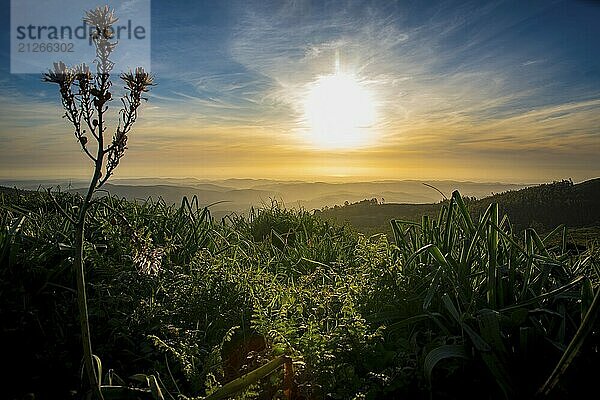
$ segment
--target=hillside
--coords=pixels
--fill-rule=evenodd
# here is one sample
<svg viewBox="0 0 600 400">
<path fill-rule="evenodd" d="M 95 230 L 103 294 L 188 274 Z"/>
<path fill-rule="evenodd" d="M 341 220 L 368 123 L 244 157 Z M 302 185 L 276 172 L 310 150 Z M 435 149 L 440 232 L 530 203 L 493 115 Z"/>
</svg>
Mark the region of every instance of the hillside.
<svg viewBox="0 0 600 400">
<path fill-rule="evenodd" d="M 519 230 L 531 227 L 550 229 L 562 223 L 570 227 L 579 228 L 600 225 L 600 177 L 577 184 L 567 181 L 562 181 L 514 191 L 510 191 L 485 198 L 472 204 L 471 208 L 474 213 L 481 213 L 492 203 L 497 202 L 500 206 L 501 212 L 506 213 L 510 218 L 515 227 Z"/>
<path fill-rule="evenodd" d="M 561 224 L 574 228 L 594 227 L 600 225 L 600 179 L 592 179 L 575 185 L 568 180 L 535 186 L 518 190 L 511 190 L 477 200 L 472 198 L 466 200 L 473 215 L 480 215 L 493 202 L 499 203 L 501 212 L 509 217 L 514 228 L 519 231 L 529 227 L 534 227 L 542 232 L 547 231 Z M 418 221 L 424 214 L 435 218 L 444 202 L 425 204 L 381 204 L 372 200 L 364 200 L 353 204 L 324 209 L 315 212 L 325 218 L 341 222 L 347 222 L 361 232 L 371 234 L 382 232 L 391 233 L 389 221 L 395 219 Z"/>
</svg>

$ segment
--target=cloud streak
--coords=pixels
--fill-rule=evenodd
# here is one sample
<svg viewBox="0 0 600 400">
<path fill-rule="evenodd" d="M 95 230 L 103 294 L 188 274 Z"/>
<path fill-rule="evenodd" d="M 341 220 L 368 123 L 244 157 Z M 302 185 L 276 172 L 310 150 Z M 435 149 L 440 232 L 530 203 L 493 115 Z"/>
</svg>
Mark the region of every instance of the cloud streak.
<svg viewBox="0 0 600 400">
<path fill-rule="evenodd" d="M 544 180 L 569 176 L 584 178 L 600 175 L 600 165 L 594 156 L 600 149 L 600 76 L 597 72 L 598 58 L 588 55 L 593 48 L 592 8 L 560 2 L 525 4 L 503 1 L 486 3 L 442 1 L 428 7 L 419 2 L 388 3 L 295 0 L 283 2 L 233 2 L 210 9 L 164 9 L 153 22 L 153 64 L 159 83 L 146 106 L 131 142 L 131 163 L 125 162 L 121 172 L 125 175 L 152 175 L 159 169 L 189 176 L 189 171 L 211 177 L 285 174 L 292 178 L 348 173 L 380 178 L 452 178 Z M 308 85 L 320 76 L 332 73 L 337 52 L 343 69 L 356 74 L 375 95 L 379 117 L 372 131 L 372 145 L 358 150 L 335 152 L 317 149 L 302 136 L 304 125 L 302 105 Z M 63 126 L 55 120 L 57 104 L 39 96 L 31 106 L 18 91 L 31 90 L 5 76 L 0 78 L 0 140 L 18 147 L 20 157 L 37 154 L 49 152 L 64 139 L 37 143 L 47 131 L 62 135 Z M 6 176 L 21 168 L 17 157 L 2 146 L 0 172 Z M 565 12 L 573 18 L 572 26 L 553 25 Z M 586 26 L 590 35 L 582 37 L 575 28 Z"/>
</svg>

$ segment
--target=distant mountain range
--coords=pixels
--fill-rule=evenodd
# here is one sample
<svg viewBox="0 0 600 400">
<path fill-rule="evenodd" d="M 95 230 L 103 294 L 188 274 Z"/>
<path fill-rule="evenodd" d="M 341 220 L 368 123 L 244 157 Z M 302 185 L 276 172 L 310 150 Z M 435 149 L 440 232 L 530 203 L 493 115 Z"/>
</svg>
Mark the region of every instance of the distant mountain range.
<svg viewBox="0 0 600 400">
<path fill-rule="evenodd" d="M 217 216 L 231 212 L 244 213 L 253 206 L 270 205 L 272 199 L 290 208 L 320 209 L 327 206 L 341 205 L 375 197 L 379 202 L 424 204 L 438 202 L 442 197 L 437 191 L 423 184 L 433 185 L 448 196 L 456 189 L 469 196 L 483 197 L 509 190 L 517 190 L 529 185 L 523 184 L 487 183 L 451 181 L 386 180 L 367 182 L 346 182 L 340 183 L 322 182 L 282 181 L 263 179 L 230 179 L 209 181 L 190 178 L 169 178 L 153 179 L 144 178 L 140 179 L 115 179 L 103 187 L 111 194 L 129 199 L 163 198 L 167 203 L 179 204 L 184 196 L 197 196 L 201 205 L 215 204 L 210 209 Z M 59 187 L 63 190 L 82 192 L 87 185 L 86 181 L 34 180 L 0 180 L 0 186 L 34 190 L 40 187 Z"/>
</svg>

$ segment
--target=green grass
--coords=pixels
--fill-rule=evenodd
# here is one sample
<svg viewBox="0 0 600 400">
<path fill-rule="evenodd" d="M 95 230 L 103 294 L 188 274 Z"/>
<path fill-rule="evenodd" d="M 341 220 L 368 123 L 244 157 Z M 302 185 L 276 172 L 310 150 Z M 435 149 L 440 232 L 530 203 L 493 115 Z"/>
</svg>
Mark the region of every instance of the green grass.
<svg viewBox="0 0 600 400">
<path fill-rule="evenodd" d="M 581 396 L 593 383 L 593 373 L 598 362 L 598 323 L 594 318 L 598 302 L 598 253 L 593 246 L 579 252 L 567 247 L 569 233 L 561 228 L 541 237 L 533 228 L 519 234 L 494 204 L 479 213 L 470 212 L 457 192 L 435 215 L 424 216 L 419 222 L 394 220 L 390 225 L 394 236 L 364 236 L 305 212 L 272 207 L 252 211 L 249 218 L 233 217 L 217 221 L 193 199 L 177 207 L 158 202 L 133 203 L 108 197 L 96 200 L 91 210 L 86 239 L 90 321 L 95 351 L 112 381 L 142 372 L 155 375 L 165 395 L 199 397 L 219 392 L 218 388 L 262 366 L 277 364 L 282 354 L 294 359 L 295 391 L 306 398 L 504 398 L 531 397 L 540 389 L 550 397 Z M 0 318 L 0 342 L 11 345 L 6 351 L 8 398 L 35 391 L 37 398 L 54 398 L 78 389 L 80 360 L 72 264 L 73 227 L 44 192 L 22 194 L 0 193 Z M 279 370 L 238 393 L 239 398 L 272 398 L 283 395 L 284 371 Z M 75 212 L 81 200 L 71 195 L 59 194 L 56 201 L 69 212 Z M 144 273 L 154 261 L 155 273 Z"/>
</svg>

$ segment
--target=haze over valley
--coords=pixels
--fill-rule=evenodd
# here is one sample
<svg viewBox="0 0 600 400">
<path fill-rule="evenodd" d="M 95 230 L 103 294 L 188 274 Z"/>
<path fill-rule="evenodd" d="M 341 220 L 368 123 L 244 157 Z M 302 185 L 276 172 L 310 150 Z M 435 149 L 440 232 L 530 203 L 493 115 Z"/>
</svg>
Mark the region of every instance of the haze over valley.
<svg viewBox="0 0 600 400">
<path fill-rule="evenodd" d="M 473 196 L 479 198 L 506 191 L 519 189 L 529 185 L 523 184 L 489 183 L 450 181 L 387 180 L 364 182 L 320 182 L 288 181 L 261 179 L 239 179 L 205 180 L 190 178 L 143 178 L 133 179 L 115 179 L 103 187 L 111 195 L 132 200 L 144 200 L 150 197 L 156 200 L 160 197 L 169 204 L 180 204 L 184 195 L 190 198 L 197 195 L 200 205 L 208 205 L 215 216 L 221 216 L 229 212 L 244 213 L 252 207 L 269 206 L 272 199 L 290 208 L 318 209 L 375 198 L 380 202 L 421 204 L 438 202 L 444 198 L 434 189 L 423 184 L 432 185 L 449 197 L 453 190 L 459 190 L 466 196 Z M 40 187 L 82 192 L 87 182 L 76 180 L 0 180 L 0 186 L 36 190 Z M 106 195 L 105 191 L 97 195 Z"/>
</svg>

